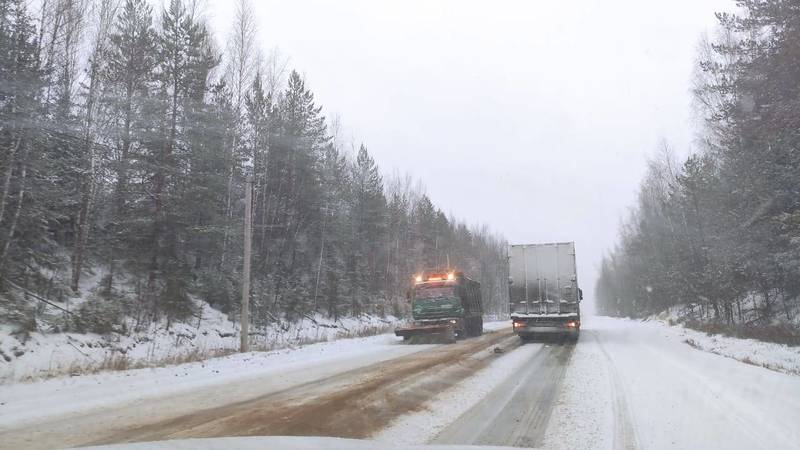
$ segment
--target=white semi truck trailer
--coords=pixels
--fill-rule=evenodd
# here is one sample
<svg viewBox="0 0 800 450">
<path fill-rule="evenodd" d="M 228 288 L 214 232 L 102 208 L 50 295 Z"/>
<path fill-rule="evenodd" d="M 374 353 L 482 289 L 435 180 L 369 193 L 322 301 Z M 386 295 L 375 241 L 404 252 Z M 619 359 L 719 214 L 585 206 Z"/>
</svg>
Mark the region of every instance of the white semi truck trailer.
<svg viewBox="0 0 800 450">
<path fill-rule="evenodd" d="M 563 334 L 574 340 L 578 339 L 580 328 L 580 302 L 582 298 L 582 292 L 578 285 L 574 242 L 540 244 L 510 245 L 508 250 L 510 310 L 514 332 L 525 340 L 546 334 Z"/>
</svg>

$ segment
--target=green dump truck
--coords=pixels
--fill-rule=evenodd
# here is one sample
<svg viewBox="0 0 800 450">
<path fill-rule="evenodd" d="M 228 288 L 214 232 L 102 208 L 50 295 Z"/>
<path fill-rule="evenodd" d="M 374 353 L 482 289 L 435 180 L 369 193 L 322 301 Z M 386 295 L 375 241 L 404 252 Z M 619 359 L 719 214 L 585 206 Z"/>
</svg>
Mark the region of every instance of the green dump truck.
<svg viewBox="0 0 800 450">
<path fill-rule="evenodd" d="M 477 336 L 483 334 L 483 314 L 480 283 L 470 279 L 461 272 L 455 271 L 437 272 L 417 274 L 413 288 L 409 292 L 412 309 L 413 323 L 396 328 L 395 334 L 407 340 L 415 338 L 430 338 L 447 342 L 453 342 L 458 338 Z"/>
</svg>

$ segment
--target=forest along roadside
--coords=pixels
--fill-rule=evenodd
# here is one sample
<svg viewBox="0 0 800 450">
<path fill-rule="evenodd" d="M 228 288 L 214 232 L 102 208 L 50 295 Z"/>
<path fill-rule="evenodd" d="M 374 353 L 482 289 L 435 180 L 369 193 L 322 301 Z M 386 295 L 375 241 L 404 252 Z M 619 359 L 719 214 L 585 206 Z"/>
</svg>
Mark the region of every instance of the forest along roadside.
<svg viewBox="0 0 800 450">
<path fill-rule="evenodd" d="M 374 430 L 382 427 L 394 417 L 417 408 L 431 395 L 469 376 L 500 355 L 492 352 L 494 346 L 517 345 L 506 324 L 496 324 L 504 330 L 490 332 L 479 338 L 465 340 L 453 345 L 431 346 L 411 346 L 392 344 L 383 348 L 390 353 L 397 348 L 414 353 L 368 364 L 369 357 L 345 358 L 317 366 L 310 364 L 278 375 L 240 380 L 225 386 L 219 385 L 182 394 L 133 402 L 121 407 L 108 407 L 81 414 L 73 414 L 24 426 L 0 428 L 0 448 L 38 448 L 186 437 L 253 435 L 331 435 L 347 437 L 364 437 Z"/>
</svg>

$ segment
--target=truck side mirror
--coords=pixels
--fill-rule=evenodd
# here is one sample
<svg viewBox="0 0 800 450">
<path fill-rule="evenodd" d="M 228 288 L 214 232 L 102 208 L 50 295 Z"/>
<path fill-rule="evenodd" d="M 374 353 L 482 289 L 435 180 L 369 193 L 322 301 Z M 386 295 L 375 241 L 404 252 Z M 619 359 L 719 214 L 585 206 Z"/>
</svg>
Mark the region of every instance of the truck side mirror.
<svg viewBox="0 0 800 450">
<path fill-rule="evenodd" d="M 579 288 L 578 291 L 578 300 L 581 301 L 583 300 L 583 294 L 582 289 Z"/>
<path fill-rule="evenodd" d="M 411 292 L 410 290 L 406 290 L 405 293 L 406 300 L 410 301 L 411 299 Z"/>
</svg>

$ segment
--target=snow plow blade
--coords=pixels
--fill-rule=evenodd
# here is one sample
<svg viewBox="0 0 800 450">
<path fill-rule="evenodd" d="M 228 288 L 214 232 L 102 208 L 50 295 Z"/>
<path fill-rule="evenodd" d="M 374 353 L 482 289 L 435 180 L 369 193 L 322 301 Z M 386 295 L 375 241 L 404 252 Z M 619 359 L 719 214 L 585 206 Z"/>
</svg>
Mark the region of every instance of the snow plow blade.
<svg viewBox="0 0 800 450">
<path fill-rule="evenodd" d="M 441 324 L 443 325 L 430 325 L 418 326 L 398 327 L 395 331 L 396 336 L 403 337 L 404 341 L 413 344 L 425 344 L 448 343 L 452 343 L 456 342 L 454 326 Z"/>
</svg>

